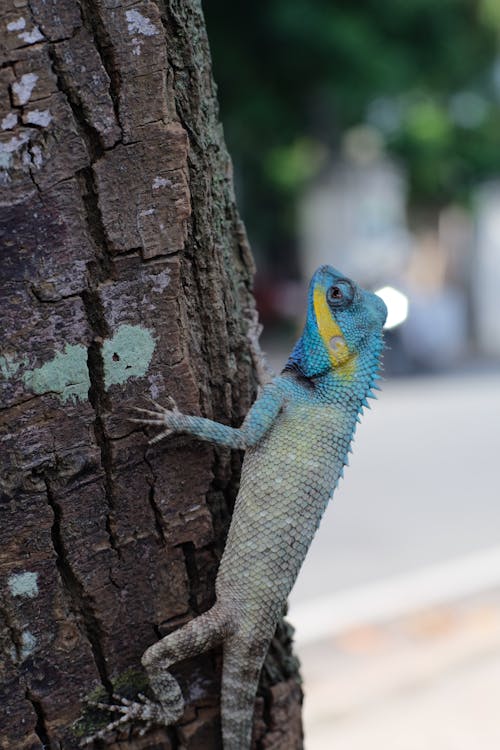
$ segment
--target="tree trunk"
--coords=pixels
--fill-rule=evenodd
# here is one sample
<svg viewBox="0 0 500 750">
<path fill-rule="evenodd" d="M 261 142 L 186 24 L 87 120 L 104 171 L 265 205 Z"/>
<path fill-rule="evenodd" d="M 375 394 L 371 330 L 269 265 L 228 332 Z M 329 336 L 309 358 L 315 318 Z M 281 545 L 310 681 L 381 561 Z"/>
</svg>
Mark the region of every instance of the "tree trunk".
<svg viewBox="0 0 500 750">
<path fill-rule="evenodd" d="M 164 403 L 171 393 L 183 411 L 239 425 L 255 394 L 246 329 L 253 309 L 251 257 L 234 201 L 230 162 L 222 139 L 203 18 L 196 0 L 9 0 L 0 21 L 2 98 L 0 104 L 3 225 L 2 282 L 2 498 L 0 507 L 1 675 L 0 748 L 7 749 L 76 748 L 81 737 L 110 719 L 84 705 L 85 698 L 117 692 L 131 696 L 145 686 L 139 659 L 148 645 L 210 607 L 214 599 L 214 581 L 237 488 L 241 455 L 178 436 L 148 447 L 148 435 L 127 421 L 128 408 L 146 394 Z M 213 652 L 181 665 L 176 673 L 183 683 L 188 708 L 179 727 L 153 730 L 144 737 L 122 731 L 118 747 L 211 749 L 221 747 L 218 718 L 220 653 Z M 287 627 L 281 624 L 267 660 L 256 709 L 257 747 L 289 750 L 301 747 L 300 690 Z"/>
</svg>

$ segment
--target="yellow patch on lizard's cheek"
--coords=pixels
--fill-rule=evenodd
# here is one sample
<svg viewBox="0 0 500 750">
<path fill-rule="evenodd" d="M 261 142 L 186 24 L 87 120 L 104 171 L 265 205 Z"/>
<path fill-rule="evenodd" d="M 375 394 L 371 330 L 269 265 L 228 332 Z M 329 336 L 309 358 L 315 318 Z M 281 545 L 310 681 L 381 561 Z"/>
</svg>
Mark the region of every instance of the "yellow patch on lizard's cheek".
<svg viewBox="0 0 500 750">
<path fill-rule="evenodd" d="M 339 326 L 335 320 L 328 305 L 326 298 L 326 290 L 321 287 L 314 288 L 313 300 L 314 308 L 319 332 L 329 354 L 330 361 L 333 367 L 338 368 L 339 374 L 347 378 L 351 378 L 354 374 L 355 370 L 355 357 L 352 356 Z"/>
</svg>

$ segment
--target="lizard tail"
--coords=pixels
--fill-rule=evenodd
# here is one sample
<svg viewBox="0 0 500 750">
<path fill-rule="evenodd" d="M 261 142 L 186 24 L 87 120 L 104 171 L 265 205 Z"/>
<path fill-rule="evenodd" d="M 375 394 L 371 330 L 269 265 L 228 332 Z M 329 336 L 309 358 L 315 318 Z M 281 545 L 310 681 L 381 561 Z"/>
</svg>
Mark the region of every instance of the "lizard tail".
<svg viewBox="0 0 500 750">
<path fill-rule="evenodd" d="M 235 633 L 224 642 L 221 707 L 223 744 L 224 750 L 249 750 L 251 746 L 255 700 L 259 678 L 263 662 L 269 645 L 269 641 L 252 641 Z"/>
<path fill-rule="evenodd" d="M 184 702 L 180 688 L 177 682 L 168 670 L 170 666 L 184 659 L 195 656 L 212 648 L 221 643 L 226 635 L 229 624 L 227 616 L 222 609 L 216 604 L 207 612 L 195 618 L 179 629 L 166 636 L 148 648 L 142 658 L 142 664 L 146 670 L 151 687 L 165 713 L 169 717 L 169 723 L 173 723 L 182 715 L 184 708 Z"/>
</svg>

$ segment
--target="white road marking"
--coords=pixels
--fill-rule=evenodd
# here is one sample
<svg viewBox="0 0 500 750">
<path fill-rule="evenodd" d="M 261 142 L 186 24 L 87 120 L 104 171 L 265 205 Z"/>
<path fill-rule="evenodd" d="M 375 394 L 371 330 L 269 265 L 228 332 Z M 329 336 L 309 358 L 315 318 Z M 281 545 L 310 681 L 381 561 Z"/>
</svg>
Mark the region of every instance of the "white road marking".
<svg viewBox="0 0 500 750">
<path fill-rule="evenodd" d="M 291 606 L 288 618 L 296 630 L 295 640 L 300 645 L 330 637 L 357 625 L 384 621 L 434 605 L 455 601 L 500 585 L 500 547 L 495 547 L 481 552 L 422 567 L 417 570 L 307 601 Z"/>
</svg>

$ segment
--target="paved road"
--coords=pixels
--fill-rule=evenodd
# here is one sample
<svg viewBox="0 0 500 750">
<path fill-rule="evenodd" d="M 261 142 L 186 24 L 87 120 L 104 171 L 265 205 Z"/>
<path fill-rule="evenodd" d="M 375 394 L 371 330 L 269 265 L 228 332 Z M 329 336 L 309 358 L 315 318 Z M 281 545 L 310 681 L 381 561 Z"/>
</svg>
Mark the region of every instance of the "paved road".
<svg viewBox="0 0 500 750">
<path fill-rule="evenodd" d="M 500 746 L 500 725 L 498 707 L 500 688 L 500 590 L 449 606 L 436 607 L 377 626 L 366 625 L 326 640 L 299 649 L 305 692 L 304 717 L 306 750 L 440 750 L 497 750 Z"/>
<path fill-rule="evenodd" d="M 383 392 L 358 429 L 351 464 L 327 511 L 291 597 L 292 606 L 340 590 L 362 585 L 453 558 L 500 545 L 500 376 L 498 372 L 404 379 L 385 382 Z"/>
</svg>

